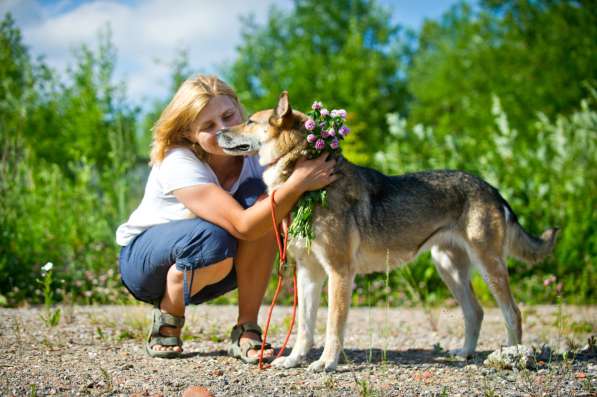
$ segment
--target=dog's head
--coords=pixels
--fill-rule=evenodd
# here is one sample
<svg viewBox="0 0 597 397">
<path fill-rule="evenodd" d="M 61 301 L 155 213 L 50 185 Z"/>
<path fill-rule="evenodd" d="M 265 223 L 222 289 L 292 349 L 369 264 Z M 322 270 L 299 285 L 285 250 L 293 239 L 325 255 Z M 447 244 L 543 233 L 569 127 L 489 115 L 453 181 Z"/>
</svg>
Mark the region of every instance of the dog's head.
<svg viewBox="0 0 597 397">
<path fill-rule="evenodd" d="M 300 112 L 291 110 L 288 94 L 285 90 L 280 96 L 277 106 L 273 109 L 260 111 L 251 115 L 245 123 L 220 130 L 217 134 L 218 145 L 229 155 L 249 155 L 259 153 L 261 165 L 271 165 L 294 149 L 303 148 L 306 144 L 305 137 L 306 131 L 304 126 L 307 116 Z"/>
</svg>

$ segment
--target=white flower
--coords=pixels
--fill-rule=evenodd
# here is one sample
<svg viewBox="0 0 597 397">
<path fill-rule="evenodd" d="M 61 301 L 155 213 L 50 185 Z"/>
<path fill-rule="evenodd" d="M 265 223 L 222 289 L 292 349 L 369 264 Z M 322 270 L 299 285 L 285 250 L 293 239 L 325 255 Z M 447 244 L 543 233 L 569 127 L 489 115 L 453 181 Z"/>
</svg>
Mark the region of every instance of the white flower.
<svg viewBox="0 0 597 397">
<path fill-rule="evenodd" d="M 43 273 L 49 272 L 53 267 L 53 263 L 51 262 L 47 262 L 41 269 Z"/>
</svg>

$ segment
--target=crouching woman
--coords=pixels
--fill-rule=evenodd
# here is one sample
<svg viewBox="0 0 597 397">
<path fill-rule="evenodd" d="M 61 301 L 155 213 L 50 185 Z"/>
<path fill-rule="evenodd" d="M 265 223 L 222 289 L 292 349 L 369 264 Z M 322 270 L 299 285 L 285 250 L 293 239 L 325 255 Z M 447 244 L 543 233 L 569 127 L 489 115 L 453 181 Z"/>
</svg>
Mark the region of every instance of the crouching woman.
<svg viewBox="0 0 597 397">
<path fill-rule="evenodd" d="M 225 154 L 216 142 L 217 130 L 242 123 L 244 116 L 238 98 L 230 87 L 216 77 L 200 75 L 184 82 L 165 109 L 154 127 L 149 176 L 142 201 L 127 221 L 117 229 L 116 242 L 122 246 L 119 262 L 122 282 L 135 298 L 154 305 L 153 323 L 146 345 L 146 352 L 153 357 L 171 358 L 180 356 L 183 351 L 181 337 L 186 305 L 203 303 L 238 287 L 238 319 L 231 333 L 230 354 L 247 362 L 257 362 L 261 340 L 261 330 L 257 323 L 258 313 L 270 276 L 275 253 L 275 240 L 272 232 L 269 200 L 263 200 L 265 189 L 262 179 L 263 169 L 257 156 L 238 157 Z M 281 219 L 285 217 L 302 194 L 307 191 L 320 189 L 335 180 L 333 161 L 322 159 L 302 160 L 288 179 L 276 192 L 276 218 Z M 273 350 L 269 345 L 264 355 L 265 359 L 273 357 Z"/>
</svg>

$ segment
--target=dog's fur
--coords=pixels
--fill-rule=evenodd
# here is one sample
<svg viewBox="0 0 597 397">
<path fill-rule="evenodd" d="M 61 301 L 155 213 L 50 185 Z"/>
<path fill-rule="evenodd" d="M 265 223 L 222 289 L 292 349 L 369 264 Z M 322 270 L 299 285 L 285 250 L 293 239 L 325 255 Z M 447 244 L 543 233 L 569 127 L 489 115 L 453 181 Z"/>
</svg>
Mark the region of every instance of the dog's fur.
<svg viewBox="0 0 597 397">
<path fill-rule="evenodd" d="M 304 241 L 291 241 L 289 249 L 297 263 L 299 307 L 297 340 L 290 356 L 277 359 L 273 365 L 287 368 L 297 366 L 304 360 L 313 343 L 315 321 L 323 283 L 328 276 L 329 307 L 325 345 L 321 358 L 310 365 L 309 370 L 335 370 L 343 345 L 344 330 L 351 299 L 352 284 L 356 274 L 385 271 L 387 266 L 394 267 L 412 260 L 421 252 L 430 250 L 438 272 L 462 308 L 465 325 L 464 345 L 459 354 L 470 356 L 475 350 L 484 313 L 473 292 L 470 281 L 472 265 L 476 266 L 499 305 L 506 323 L 508 344 L 512 345 L 521 343 L 521 316 L 510 290 L 506 258 L 510 256 L 529 262 L 539 261 L 553 250 L 558 229 L 547 229 L 540 238 L 530 235 L 520 226 L 513 211 L 497 190 L 482 180 L 465 172 L 445 170 L 413 173 L 397 176 L 387 176 L 368 168 L 361 167 L 344 160 L 337 163 L 338 180 L 327 187 L 329 204 L 327 208 L 317 207 L 314 214 L 315 239 L 308 253 Z M 291 109 L 287 94 L 283 92 L 276 109 L 256 112 L 246 123 L 218 132 L 218 143 L 228 154 L 241 155 L 258 152 L 263 165 L 267 165 L 264 180 L 270 192 L 286 180 L 306 146 L 304 123 L 308 116 Z"/>
</svg>

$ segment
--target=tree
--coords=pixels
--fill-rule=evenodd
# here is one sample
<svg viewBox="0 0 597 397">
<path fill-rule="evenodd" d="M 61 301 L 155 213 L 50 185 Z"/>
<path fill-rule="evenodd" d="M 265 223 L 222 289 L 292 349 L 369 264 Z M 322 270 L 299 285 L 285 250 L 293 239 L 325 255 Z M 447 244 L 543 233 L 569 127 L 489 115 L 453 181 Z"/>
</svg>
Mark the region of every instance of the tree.
<svg viewBox="0 0 597 397">
<path fill-rule="evenodd" d="M 593 1 L 544 0 L 540 1 L 524 0 L 498 1 L 483 1 L 479 12 L 475 13 L 466 3 L 454 7 L 438 21 L 427 21 L 420 32 L 418 48 L 408 73 L 410 93 L 413 99 L 409 120 L 411 124 L 419 123 L 438 128 L 440 132 L 482 137 L 492 123 L 492 96 L 498 96 L 512 126 L 520 131 L 522 141 L 531 148 L 535 142 L 528 132 L 537 111 L 551 117 L 572 112 L 580 100 L 588 95 L 586 82 L 595 86 L 597 75 L 597 14 Z M 479 139 L 479 150 L 485 150 L 484 139 Z"/>
<path fill-rule="evenodd" d="M 288 90 L 293 108 L 306 112 L 314 100 L 321 100 L 329 107 L 348 109 L 348 123 L 352 133 L 343 146 L 344 153 L 349 159 L 362 164 L 373 164 L 373 154 L 385 144 L 387 126 L 384 116 L 390 112 L 403 112 L 406 104 L 404 76 L 403 47 L 398 26 L 391 23 L 390 12 L 380 6 L 373 0 L 346 0 L 336 1 L 296 0 L 292 11 L 285 13 L 274 8 L 270 12 L 267 22 L 261 27 L 251 17 L 243 20 L 242 42 L 237 50 L 237 58 L 227 72 L 227 79 L 238 92 L 242 103 L 251 111 L 272 108 L 282 90 Z"/>
</svg>

